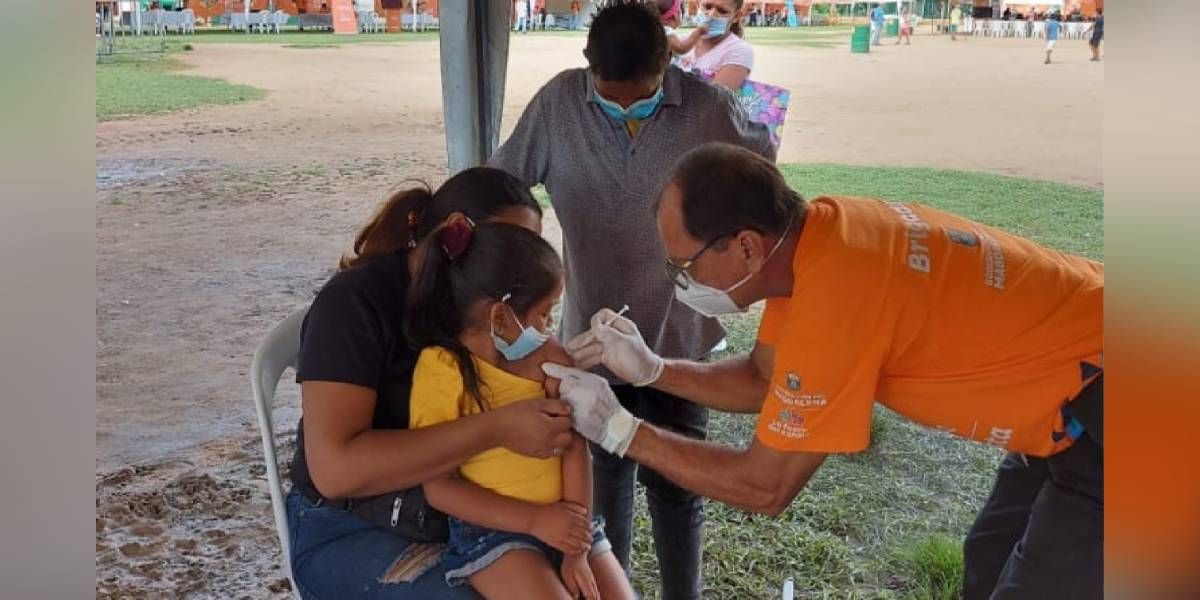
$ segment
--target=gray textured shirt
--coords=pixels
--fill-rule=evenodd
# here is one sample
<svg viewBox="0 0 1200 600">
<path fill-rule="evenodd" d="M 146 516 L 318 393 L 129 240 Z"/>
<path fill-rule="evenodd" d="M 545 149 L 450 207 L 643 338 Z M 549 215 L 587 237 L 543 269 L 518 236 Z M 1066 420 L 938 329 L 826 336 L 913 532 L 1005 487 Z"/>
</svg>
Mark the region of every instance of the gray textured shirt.
<svg viewBox="0 0 1200 600">
<path fill-rule="evenodd" d="M 566 279 L 561 335 L 565 341 L 590 327 L 590 317 L 604 306 L 616 310 L 628 303 L 628 312 L 651 348 L 664 357 L 702 359 L 725 335 L 718 321 L 703 317 L 674 298 L 674 287 L 664 272 L 665 251 L 660 241 L 653 209 L 656 194 L 677 158 L 704 143 L 718 141 L 741 145 L 774 161 L 775 153 L 766 127 L 748 120 L 747 114 L 731 92 L 671 66 L 667 69 L 661 106 L 631 140 L 626 129 L 609 118 L 594 100 L 592 78 L 586 69 L 571 69 L 558 74 L 537 93 L 526 108 L 512 134 L 489 161 L 489 166 L 509 171 L 530 185 L 544 184 L 563 230 Z"/>
</svg>

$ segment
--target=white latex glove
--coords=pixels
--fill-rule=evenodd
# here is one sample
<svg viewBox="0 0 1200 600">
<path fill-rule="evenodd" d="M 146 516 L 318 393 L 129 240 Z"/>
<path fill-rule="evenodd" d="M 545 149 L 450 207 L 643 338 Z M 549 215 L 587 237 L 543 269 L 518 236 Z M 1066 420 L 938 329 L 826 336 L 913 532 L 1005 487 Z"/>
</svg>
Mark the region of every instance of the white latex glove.
<svg viewBox="0 0 1200 600">
<path fill-rule="evenodd" d="M 571 406 L 572 427 L 585 438 L 599 445 L 612 454 L 623 457 L 633 439 L 641 420 L 635 417 L 619 403 L 608 382 L 602 377 L 574 368 L 548 362 L 542 364 L 542 370 L 549 376 L 560 380 L 559 391 L 560 398 Z"/>
<path fill-rule="evenodd" d="M 623 380 L 640 387 L 652 384 L 661 377 L 664 367 L 664 360 L 649 349 L 634 322 L 605 307 L 594 314 L 591 320 L 591 329 L 580 334 L 569 341 L 565 347 L 579 369 L 589 369 L 601 363 L 615 375 Z"/>
</svg>

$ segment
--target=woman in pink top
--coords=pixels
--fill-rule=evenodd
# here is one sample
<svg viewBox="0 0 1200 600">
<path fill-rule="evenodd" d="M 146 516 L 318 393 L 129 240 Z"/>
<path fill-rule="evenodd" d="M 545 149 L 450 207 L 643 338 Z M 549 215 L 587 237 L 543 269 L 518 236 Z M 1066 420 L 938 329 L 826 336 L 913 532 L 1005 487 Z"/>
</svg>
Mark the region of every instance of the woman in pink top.
<svg viewBox="0 0 1200 600">
<path fill-rule="evenodd" d="M 754 54 L 752 46 L 742 39 L 741 21 L 745 14 L 744 0 L 701 0 L 699 7 L 709 32 L 680 60 L 680 67 L 688 71 L 698 71 L 715 82 L 733 90 L 740 89 L 753 68 Z"/>
</svg>

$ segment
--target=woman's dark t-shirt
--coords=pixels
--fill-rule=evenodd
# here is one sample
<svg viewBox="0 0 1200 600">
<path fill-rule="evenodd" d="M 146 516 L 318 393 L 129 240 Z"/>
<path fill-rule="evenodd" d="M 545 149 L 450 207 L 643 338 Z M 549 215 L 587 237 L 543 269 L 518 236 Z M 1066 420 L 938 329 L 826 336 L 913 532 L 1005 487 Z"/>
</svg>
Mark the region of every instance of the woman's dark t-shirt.
<svg viewBox="0 0 1200 600">
<path fill-rule="evenodd" d="M 296 382 L 323 381 L 352 384 L 377 390 L 377 401 L 372 422 L 373 429 L 407 429 L 409 420 L 409 395 L 418 352 L 409 347 L 403 333 L 402 322 L 409 279 L 406 253 L 400 252 L 380 257 L 342 271 L 333 276 L 316 296 L 302 324 L 300 351 Z M 298 430 L 297 448 L 291 467 L 291 479 L 295 487 L 314 489 L 304 453 L 304 428 L 302 418 Z"/>
</svg>

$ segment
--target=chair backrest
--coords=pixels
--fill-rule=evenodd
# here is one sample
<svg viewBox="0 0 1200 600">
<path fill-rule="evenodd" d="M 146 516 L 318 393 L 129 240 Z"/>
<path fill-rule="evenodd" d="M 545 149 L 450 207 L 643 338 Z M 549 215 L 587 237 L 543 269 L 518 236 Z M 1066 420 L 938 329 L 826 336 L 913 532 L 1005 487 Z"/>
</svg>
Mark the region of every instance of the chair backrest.
<svg viewBox="0 0 1200 600">
<path fill-rule="evenodd" d="M 300 329 L 307 309 L 301 309 L 291 314 L 273 328 L 260 343 L 253 357 L 250 372 L 252 390 L 262 439 L 267 477 L 276 528 L 280 541 L 285 572 L 292 583 L 293 590 L 297 589 L 292 578 L 290 559 L 290 536 L 282 486 L 279 472 L 273 425 L 273 401 L 277 385 L 283 372 L 289 367 L 295 368 L 300 351 Z"/>
</svg>

